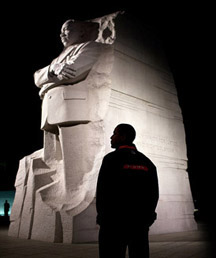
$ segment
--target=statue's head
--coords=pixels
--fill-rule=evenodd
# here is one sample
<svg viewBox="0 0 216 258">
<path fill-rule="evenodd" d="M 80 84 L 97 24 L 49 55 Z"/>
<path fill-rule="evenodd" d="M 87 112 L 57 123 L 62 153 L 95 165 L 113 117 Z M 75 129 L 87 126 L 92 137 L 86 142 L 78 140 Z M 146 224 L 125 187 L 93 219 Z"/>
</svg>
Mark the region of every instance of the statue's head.
<svg viewBox="0 0 216 258">
<path fill-rule="evenodd" d="M 98 35 L 98 32 L 99 24 L 94 22 L 78 21 L 77 21 L 70 19 L 65 22 L 62 27 L 60 37 L 64 47 L 67 47 L 71 45 L 78 44 L 89 41 L 93 41 L 97 39 Z"/>
</svg>

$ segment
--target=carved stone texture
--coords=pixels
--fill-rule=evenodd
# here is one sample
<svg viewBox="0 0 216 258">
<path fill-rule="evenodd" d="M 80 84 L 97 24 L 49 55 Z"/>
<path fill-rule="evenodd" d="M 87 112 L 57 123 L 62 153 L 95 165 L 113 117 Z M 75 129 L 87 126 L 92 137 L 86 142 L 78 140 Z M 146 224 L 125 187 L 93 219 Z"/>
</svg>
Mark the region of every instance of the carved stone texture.
<svg viewBox="0 0 216 258">
<path fill-rule="evenodd" d="M 104 119 L 108 108 L 111 82 L 110 78 L 113 62 L 113 47 L 110 41 L 105 44 L 101 42 L 110 39 L 108 34 L 103 41 L 103 35 L 94 38 L 98 42 L 88 41 L 83 43 L 83 36 L 74 44 L 65 47 L 62 53 L 48 66 L 37 71 L 34 75 L 36 85 L 41 88 L 40 95 L 42 99 L 42 112 L 41 127 L 44 131 L 44 148 L 37 152 L 25 158 L 21 161 L 15 184 L 17 191 L 12 213 L 9 235 L 33 239 L 56 242 L 72 242 L 73 232 L 73 217 L 87 208 L 94 199 L 98 172 L 101 160 L 105 152 L 104 131 Z M 96 23 L 89 21 L 84 23 L 77 28 L 90 27 L 94 30 L 89 32 L 89 37 L 85 35 L 85 40 L 91 38 L 96 27 L 102 32 L 109 25 L 109 30 L 114 30 L 114 22 L 112 28 L 107 22 L 117 16 L 113 14 L 109 17 L 103 18 L 104 22 L 98 19 L 97 26 L 89 26 Z M 75 71 L 75 76 L 65 79 L 61 69 L 68 65 Z M 56 64 L 59 72 L 52 70 Z M 67 29 L 68 21 L 62 27 Z M 69 38 L 63 40 L 68 43 Z"/>
<path fill-rule="evenodd" d="M 42 120 L 41 127 L 44 131 L 44 148 L 21 160 L 16 182 L 16 196 L 12 211 L 9 235 L 20 237 L 47 241 L 68 243 L 77 242 L 97 241 L 96 213 L 94 196 L 98 172 L 103 156 L 110 151 L 110 136 L 118 123 L 128 123 L 133 125 L 137 132 L 135 143 L 138 149 L 152 159 L 157 167 L 159 179 L 160 193 L 160 200 L 157 208 L 158 218 L 151 228 L 151 234 L 192 230 L 196 228 L 193 216 L 193 205 L 187 171 L 187 163 L 185 134 L 181 111 L 173 78 L 158 40 L 152 32 L 140 25 L 139 20 L 125 14 L 120 16 L 116 13 L 104 17 L 98 18 L 88 22 L 98 23 L 99 32 L 96 42 L 82 43 L 65 51 L 48 66 L 36 72 L 35 77 L 37 86 L 41 87 L 40 95 L 43 100 L 42 107 Z M 82 75 L 79 79 L 75 77 L 68 80 L 56 81 L 48 74 L 52 65 L 58 63 L 64 64 L 74 59 L 71 66 L 79 71 L 77 76 Z M 83 51 L 85 58 L 90 56 L 91 63 L 84 63 L 75 58 L 76 52 L 82 57 Z"/>
</svg>

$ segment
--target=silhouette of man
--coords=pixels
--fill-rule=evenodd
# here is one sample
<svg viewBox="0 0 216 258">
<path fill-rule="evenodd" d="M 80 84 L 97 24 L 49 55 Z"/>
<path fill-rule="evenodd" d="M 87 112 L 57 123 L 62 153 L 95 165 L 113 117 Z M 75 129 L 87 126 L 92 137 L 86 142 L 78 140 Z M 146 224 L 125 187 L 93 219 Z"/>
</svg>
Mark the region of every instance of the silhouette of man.
<svg viewBox="0 0 216 258">
<path fill-rule="evenodd" d="M 111 147 L 117 150 L 106 155 L 103 160 L 98 177 L 96 197 L 97 218 L 97 222 L 100 226 L 99 235 L 99 254 L 100 258 L 125 258 L 127 246 L 130 258 L 149 258 L 149 245 L 148 236 L 149 228 L 153 223 L 156 218 L 155 210 L 157 205 L 159 195 L 157 173 L 155 165 L 143 154 L 138 151 L 133 143 L 136 133 L 133 127 L 128 124 L 119 124 L 115 129 L 111 139 Z"/>
<path fill-rule="evenodd" d="M 8 217 L 8 213 L 10 208 L 10 205 L 7 200 L 6 200 L 4 204 L 4 216 L 7 217 Z"/>
</svg>

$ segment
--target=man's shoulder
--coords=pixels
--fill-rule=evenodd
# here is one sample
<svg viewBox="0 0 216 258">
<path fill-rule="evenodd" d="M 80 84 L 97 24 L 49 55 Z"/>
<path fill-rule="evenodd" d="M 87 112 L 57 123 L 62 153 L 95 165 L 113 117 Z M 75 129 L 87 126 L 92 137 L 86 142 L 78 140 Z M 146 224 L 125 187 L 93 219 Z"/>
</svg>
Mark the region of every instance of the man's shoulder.
<svg viewBox="0 0 216 258">
<path fill-rule="evenodd" d="M 150 165 L 151 167 L 156 168 L 156 167 L 151 159 L 141 152 L 139 151 L 137 151 L 138 156 L 139 154 L 140 159 L 141 159 Z"/>
<path fill-rule="evenodd" d="M 112 151 L 108 153 L 104 156 L 104 159 L 108 159 L 106 160 L 110 159 L 114 157 L 116 157 L 117 153 L 116 149 L 115 151 Z"/>
<path fill-rule="evenodd" d="M 116 155 L 116 151 L 112 151 L 112 152 L 106 154 L 103 158 L 102 162 L 103 166 L 109 167 L 113 165 L 118 159 Z"/>
</svg>

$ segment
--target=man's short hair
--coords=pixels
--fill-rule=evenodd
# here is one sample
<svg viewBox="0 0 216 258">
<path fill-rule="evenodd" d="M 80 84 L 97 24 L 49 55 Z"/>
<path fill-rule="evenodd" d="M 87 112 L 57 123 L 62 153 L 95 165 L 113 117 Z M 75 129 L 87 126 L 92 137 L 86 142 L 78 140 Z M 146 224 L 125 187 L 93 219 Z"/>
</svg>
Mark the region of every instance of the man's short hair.
<svg viewBox="0 0 216 258">
<path fill-rule="evenodd" d="M 126 143 L 132 143 L 134 140 L 136 136 L 136 132 L 134 128 L 129 124 L 120 124 L 115 128 L 118 128 L 118 131 L 120 135 L 125 135 L 126 137 Z"/>
</svg>

